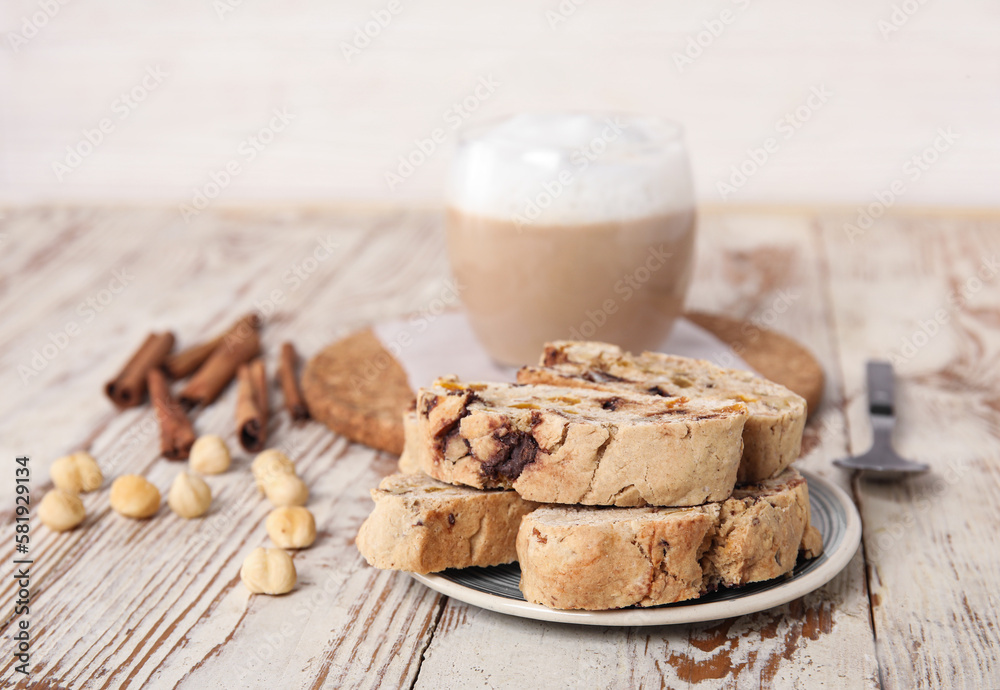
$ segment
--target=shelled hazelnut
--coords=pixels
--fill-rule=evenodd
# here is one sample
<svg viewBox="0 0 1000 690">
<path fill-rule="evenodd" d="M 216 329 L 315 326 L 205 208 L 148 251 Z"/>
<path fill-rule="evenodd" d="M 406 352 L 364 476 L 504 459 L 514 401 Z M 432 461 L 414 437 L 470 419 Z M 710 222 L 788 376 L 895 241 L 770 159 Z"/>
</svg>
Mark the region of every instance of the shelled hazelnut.
<svg viewBox="0 0 1000 690">
<path fill-rule="evenodd" d="M 136 475 L 123 475 L 115 480 L 112 484 L 110 494 L 110 505 L 115 511 L 124 516 L 139 519 L 151 517 L 159 510 L 161 498 L 159 490 L 151 483 L 143 477 Z"/>
<path fill-rule="evenodd" d="M 315 540 L 316 536 L 315 519 L 309 510 L 300 506 L 289 506 L 277 508 L 271 511 L 266 520 L 265 525 L 268 534 L 272 541 L 278 546 L 285 549 L 299 549 L 311 546 Z"/>
<path fill-rule="evenodd" d="M 264 486 L 276 478 L 286 475 L 296 475 L 294 464 L 285 453 L 276 449 L 268 449 L 258 454 L 251 465 L 251 471 L 255 479 L 258 489 L 262 492 L 266 491 Z"/>
<path fill-rule="evenodd" d="M 95 459 L 88 453 L 84 451 L 79 451 L 55 460 L 50 469 L 50 477 L 54 485 L 59 488 L 72 493 L 90 492 L 100 488 L 103 482 L 103 475 Z"/>
<path fill-rule="evenodd" d="M 45 494 L 38 508 L 38 516 L 42 523 L 52 530 L 59 532 L 70 530 L 77 526 L 85 519 L 86 513 L 85 508 L 81 500 L 76 494 L 57 487 Z"/>
<path fill-rule="evenodd" d="M 264 486 L 265 495 L 270 502 L 277 507 L 302 506 L 307 502 L 309 494 L 308 488 L 300 477 L 290 474 L 278 475 L 269 480 Z"/>
<path fill-rule="evenodd" d="M 258 547 L 251 552 L 245 559 L 240 572 L 241 580 L 251 593 L 275 595 L 287 593 L 293 589 L 298 579 L 292 558 L 283 549 Z"/>
<path fill-rule="evenodd" d="M 231 462 L 231 454 L 223 439 L 216 435 L 203 435 L 195 441 L 190 451 L 189 462 L 190 469 L 200 474 L 214 475 L 222 473 L 229 469 Z"/>
<path fill-rule="evenodd" d="M 207 483 L 198 475 L 187 472 L 181 472 L 174 480 L 168 493 L 168 504 L 172 511 L 183 518 L 189 519 L 203 516 L 209 509 L 212 498 L 211 490 Z"/>
</svg>

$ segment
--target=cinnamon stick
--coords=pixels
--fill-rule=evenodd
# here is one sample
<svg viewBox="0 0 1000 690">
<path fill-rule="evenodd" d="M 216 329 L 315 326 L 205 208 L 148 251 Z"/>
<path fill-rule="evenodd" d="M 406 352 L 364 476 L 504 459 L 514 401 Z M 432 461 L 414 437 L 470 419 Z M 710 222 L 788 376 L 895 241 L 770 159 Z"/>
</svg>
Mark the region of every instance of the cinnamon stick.
<svg viewBox="0 0 1000 690">
<path fill-rule="evenodd" d="M 176 379 L 187 377 L 198 369 L 224 340 L 228 335 L 248 326 L 255 329 L 260 329 L 261 321 L 257 314 L 252 313 L 244 316 L 224 332 L 207 342 L 189 347 L 182 351 L 166 358 L 163 367 L 166 372 L 171 378 Z"/>
<path fill-rule="evenodd" d="M 267 438 L 267 425 L 269 414 L 266 373 L 263 359 L 257 358 L 247 364 L 240 365 L 238 372 L 238 390 L 236 411 L 237 433 L 241 446 L 249 452 L 257 452 L 263 449 Z"/>
<path fill-rule="evenodd" d="M 148 373 L 148 385 L 151 401 L 156 411 L 160 426 L 161 446 L 161 454 L 172 460 L 182 460 L 188 458 L 192 446 L 196 438 L 192 425 L 183 408 L 171 395 L 165 375 L 158 369 L 151 369 Z"/>
<path fill-rule="evenodd" d="M 261 356 L 251 361 L 249 365 L 250 372 L 258 407 L 263 417 L 265 425 L 269 418 L 270 409 L 269 405 L 268 384 L 264 360 Z"/>
<path fill-rule="evenodd" d="M 199 368 L 223 340 L 224 336 L 220 335 L 207 342 L 192 346 L 176 354 L 167 357 L 162 367 L 170 378 L 175 379 L 185 378 Z"/>
<path fill-rule="evenodd" d="M 105 393 L 118 408 L 122 409 L 139 405 L 144 402 L 147 389 L 147 375 L 149 371 L 160 366 L 174 345 L 174 336 L 170 331 L 162 333 L 151 333 L 115 378 L 106 384 Z"/>
<path fill-rule="evenodd" d="M 257 356 L 260 351 L 259 337 L 256 330 L 248 324 L 243 323 L 241 327 L 235 329 L 226 335 L 221 342 L 183 388 L 179 396 L 181 402 L 187 405 L 206 405 L 215 400 L 236 374 L 238 367 Z"/>
<path fill-rule="evenodd" d="M 309 419 L 309 412 L 304 400 L 295 372 L 297 356 L 294 346 L 291 342 L 285 342 L 282 347 L 278 373 L 286 408 L 291 418 L 297 421 Z"/>
</svg>

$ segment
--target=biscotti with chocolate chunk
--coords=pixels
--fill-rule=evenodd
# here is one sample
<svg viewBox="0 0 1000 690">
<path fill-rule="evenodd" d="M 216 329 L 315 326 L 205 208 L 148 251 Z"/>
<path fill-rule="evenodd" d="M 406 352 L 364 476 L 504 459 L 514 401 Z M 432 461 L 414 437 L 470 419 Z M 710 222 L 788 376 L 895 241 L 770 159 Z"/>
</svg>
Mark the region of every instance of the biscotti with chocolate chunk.
<svg viewBox="0 0 1000 690">
<path fill-rule="evenodd" d="M 809 523 L 808 490 L 804 479 L 792 468 L 778 477 L 758 485 L 742 487 L 727 501 L 685 508 L 591 508 L 572 506 L 544 506 L 523 518 L 517 539 L 522 592 L 528 601 L 559 609 L 603 610 L 631 606 L 653 606 L 693 599 L 719 586 L 737 586 L 778 577 L 792 571 L 800 552 L 805 559 L 817 556 L 822 546 L 818 533 Z"/>
<path fill-rule="evenodd" d="M 412 454 L 421 471 L 443 481 L 480 488 L 512 488 L 528 500 L 551 503 L 628 506 L 685 506 L 726 499 L 733 491 L 742 447 L 742 428 L 748 413 L 742 402 L 652 396 L 626 391 L 607 392 L 582 388 L 485 383 L 461 383 L 449 377 L 419 391 L 417 403 L 417 449 Z"/>
<path fill-rule="evenodd" d="M 376 506 L 360 528 L 355 544 L 369 564 L 378 568 L 410 571 L 420 573 L 438 572 L 445 569 L 506 564 L 516 560 L 516 537 L 521 518 L 536 508 L 537 504 L 524 500 L 514 491 L 482 491 L 443 483 L 421 474 L 394 474 L 384 479 L 371 493 Z"/>
<path fill-rule="evenodd" d="M 598 342 L 558 341 L 546 345 L 538 367 L 523 367 L 517 375 L 520 383 L 582 387 L 613 392 L 626 390 L 672 398 L 676 396 L 745 403 L 750 413 L 743 429 L 744 450 L 737 478 L 737 482 L 755 482 L 775 476 L 791 464 L 799 455 L 807 411 L 805 399 L 786 388 L 749 372 L 719 367 L 707 361 L 650 352 L 632 355 L 613 345 Z"/>
</svg>

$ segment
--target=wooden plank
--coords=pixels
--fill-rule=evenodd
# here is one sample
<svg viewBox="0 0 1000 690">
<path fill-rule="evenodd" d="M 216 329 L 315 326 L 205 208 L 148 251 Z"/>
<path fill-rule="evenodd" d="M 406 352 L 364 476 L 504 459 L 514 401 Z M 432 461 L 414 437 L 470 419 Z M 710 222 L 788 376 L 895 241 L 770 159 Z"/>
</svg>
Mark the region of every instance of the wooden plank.
<svg viewBox="0 0 1000 690">
<path fill-rule="evenodd" d="M 449 600 L 426 655 L 415 687 L 428 689 L 445 685 L 503 687 L 559 686 L 564 687 L 727 687 L 877 687 L 878 675 L 860 550 L 845 571 L 821 589 L 790 604 L 753 615 L 711 623 L 656 628 L 596 629 L 515 619 Z M 697 269 L 689 307 L 750 320 L 789 333 L 813 349 L 830 375 L 824 406 L 808 426 L 805 455 L 799 465 L 849 488 L 830 461 L 844 452 L 846 442 L 835 344 L 828 323 L 828 296 L 821 251 L 807 218 L 782 216 L 727 217 L 714 215 L 701 219 Z"/>
<path fill-rule="evenodd" d="M 268 543 L 261 524 L 268 508 L 252 487 L 243 453 L 230 473 L 209 479 L 217 498 L 214 511 L 205 521 L 183 522 L 164 509 L 154 520 L 135 524 L 108 511 L 106 490 L 84 497 L 90 515 L 83 529 L 56 536 L 35 523 L 32 537 L 35 682 L 44 679 L 70 686 L 324 686 L 541 685 L 548 681 L 565 686 L 876 686 L 880 667 L 885 687 L 996 686 L 997 557 L 991 549 L 998 517 L 998 293 L 991 278 L 949 313 L 949 321 L 902 363 L 900 451 L 936 464 L 935 475 L 897 487 L 857 483 L 871 564 L 869 600 L 861 554 L 828 586 L 787 606 L 733 620 L 672 628 L 599 630 L 521 621 L 444 600 L 403 576 L 365 567 L 351 540 L 371 505 L 366 491 L 393 468 L 394 458 L 346 444 L 316 424 L 292 427 L 281 412 L 272 427 L 273 443 L 291 448 L 311 486 L 321 541 L 296 557 L 301 585 L 286 598 L 249 597 L 238 582 L 239 564 L 252 547 Z M 180 466 L 157 459 L 157 429 L 147 409 L 114 412 L 99 389 L 151 327 L 174 326 L 182 344 L 211 334 L 237 315 L 256 308 L 268 312 L 263 341 L 272 372 L 279 342 L 293 338 L 304 356 L 361 324 L 419 309 L 439 295 L 447 273 L 437 213 L 429 211 L 210 210 L 187 226 L 172 209 L 29 208 L 6 211 L 0 257 L 0 363 L 12 394 L 0 399 L 0 453 L 32 455 L 35 499 L 41 498 L 48 464 L 59 452 L 89 447 L 112 477 L 125 472 L 143 472 L 164 491 Z M 689 306 L 752 320 L 790 334 L 814 349 L 830 377 L 823 409 L 807 428 L 802 466 L 847 486 L 847 476 L 829 466 L 830 459 L 868 445 L 860 366 L 866 356 L 896 353 L 934 318 L 936 309 L 1000 251 L 997 221 L 904 218 L 882 222 L 852 246 L 836 216 L 711 213 L 702 219 L 697 278 Z M 80 301 L 104 288 L 110 270 L 123 264 L 138 277 L 38 376 L 22 387 L 15 367 L 53 331 L 73 319 Z M 233 444 L 233 390 L 194 417 L 197 431 L 222 433 Z M 0 635 L 7 635 L 14 589 L 8 580 L 0 588 Z M 337 247 L 303 274 L 309 255 L 330 235 Z M 9 525 L 10 482 L 0 482 L 1 508 Z M 8 659 L 1 660 L 0 679 L 17 682 Z"/>
<path fill-rule="evenodd" d="M 894 443 L 903 455 L 931 464 L 931 474 L 888 485 L 857 480 L 854 488 L 861 504 L 879 660 L 886 688 L 1000 687 L 1000 632 L 996 616 L 1000 586 L 1000 554 L 995 547 L 1000 523 L 1000 312 L 1000 265 L 1000 221 L 882 219 L 852 243 L 842 228 L 847 218 L 831 218 L 821 225 L 829 255 L 836 335 L 840 344 L 852 450 L 861 453 L 871 444 L 862 367 L 866 357 L 893 358 L 897 365 L 897 406 L 899 421 Z"/>
<path fill-rule="evenodd" d="M 145 686 L 230 687 L 312 686 L 411 685 L 440 609 L 440 597 L 413 583 L 366 567 L 353 545 L 353 536 L 372 505 L 367 490 L 393 468 L 394 459 L 343 441 L 317 423 L 291 427 L 282 411 L 272 425 L 271 444 L 288 448 L 313 492 L 310 503 L 320 531 L 316 546 L 295 556 L 300 585 L 285 597 L 250 596 L 238 581 L 239 566 L 251 548 L 268 543 L 262 524 L 269 507 L 252 486 L 246 454 L 238 453 L 233 470 L 208 480 L 215 495 L 213 512 L 203 520 L 182 521 L 164 507 L 154 519 L 136 523 L 112 513 L 107 506 L 107 488 L 84 497 L 89 515 L 83 528 L 57 536 L 33 521 L 32 683 L 44 679 L 75 687 L 140 687 Z M 126 256 L 137 279 L 121 296 L 121 308 L 105 310 L 18 402 L 5 398 L 0 424 L 4 453 L 27 453 L 33 457 L 33 496 L 37 502 L 46 488 L 47 466 L 56 453 L 86 446 L 96 455 L 109 480 L 128 471 L 145 475 L 164 492 L 181 466 L 158 458 L 158 430 L 147 408 L 115 413 L 101 395 L 101 385 L 151 327 L 174 327 L 183 343 L 209 335 L 246 310 L 268 311 L 263 339 L 272 372 L 279 342 L 293 338 L 305 354 L 359 322 L 416 309 L 434 290 L 442 265 L 440 239 L 426 233 L 427 214 L 280 212 L 255 216 L 226 210 L 206 214 L 188 228 L 173 211 L 128 209 L 96 213 L 87 209 L 53 215 L 47 208 L 10 211 L 4 225 L 20 249 L 3 263 L 8 283 L 23 281 L 35 287 L 17 298 L 17 318 L 5 322 L 0 361 L 13 361 L 51 325 L 70 319 L 81 294 L 90 289 L 60 278 L 77 264 L 82 246 L 98 272 Z M 233 389 L 193 418 L 197 431 L 222 434 L 235 450 Z M 0 590 L 1 634 L 7 633 L 15 593 L 8 578 Z M 309 262 L 320 241 L 332 233 L 337 245 L 324 260 Z M 4 684 L 20 680 L 7 657 L 0 666 Z M 72 227 L 85 227 L 74 240 L 50 245 Z M 280 304 L 270 313 L 266 302 L 281 290 Z M 5 540 L 0 557 L 9 563 L 13 552 Z M 36 240 L 27 230 L 47 227 L 44 237 Z"/>
</svg>

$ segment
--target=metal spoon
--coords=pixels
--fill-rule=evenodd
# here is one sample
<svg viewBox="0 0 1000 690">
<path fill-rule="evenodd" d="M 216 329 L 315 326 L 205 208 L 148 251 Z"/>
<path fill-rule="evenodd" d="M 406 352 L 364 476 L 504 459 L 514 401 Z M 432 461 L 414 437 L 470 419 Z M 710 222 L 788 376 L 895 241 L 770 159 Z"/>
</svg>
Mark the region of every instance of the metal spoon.
<svg viewBox="0 0 1000 690">
<path fill-rule="evenodd" d="M 869 361 L 866 366 L 869 408 L 874 433 L 873 446 L 863 455 L 834 460 L 834 464 L 845 469 L 862 470 L 871 478 L 889 480 L 924 472 L 930 469 L 927 464 L 913 462 L 900 457 L 892 447 L 892 434 L 895 424 L 895 417 L 893 408 L 894 394 L 894 376 L 891 364 L 883 361 Z"/>
</svg>

